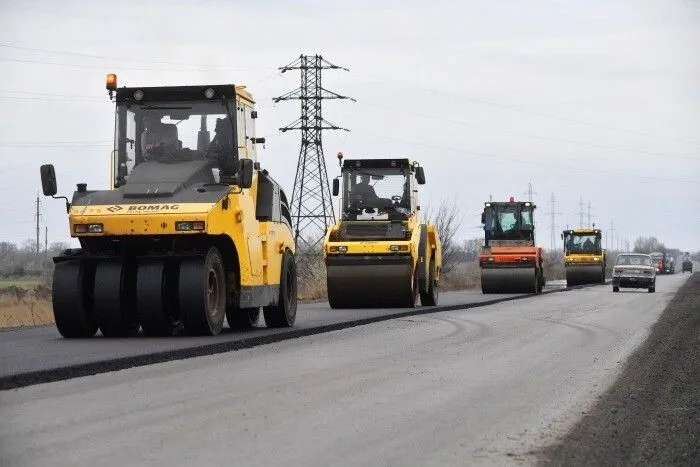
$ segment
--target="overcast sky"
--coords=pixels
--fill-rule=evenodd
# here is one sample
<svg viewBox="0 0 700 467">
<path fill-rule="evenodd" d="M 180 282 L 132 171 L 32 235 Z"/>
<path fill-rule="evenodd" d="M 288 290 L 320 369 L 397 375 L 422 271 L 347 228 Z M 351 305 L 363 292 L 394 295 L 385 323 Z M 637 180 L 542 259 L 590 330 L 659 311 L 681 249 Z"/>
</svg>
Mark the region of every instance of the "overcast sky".
<svg viewBox="0 0 700 467">
<path fill-rule="evenodd" d="M 39 164 L 55 163 L 61 193 L 70 196 L 77 182 L 85 181 L 90 189 L 107 188 L 115 111 L 103 87 L 106 73 L 117 72 L 120 86 L 140 86 L 235 83 L 247 85 L 259 104 L 258 134 L 268 139 L 260 161 L 291 195 L 299 147 L 299 132 L 280 133 L 277 129 L 299 117 L 299 102 L 272 103 L 272 98 L 299 86 L 299 72 L 280 74 L 277 69 L 303 54 L 319 54 L 351 71 L 326 71 L 324 86 L 358 101 L 325 101 L 325 118 L 352 131 L 324 133 L 324 145 L 330 176 L 337 175 L 336 152 L 343 151 L 347 158 L 410 157 L 425 166 L 427 182 L 421 193 L 423 206 L 453 199 L 464 209 L 460 238 L 480 237 L 479 214 L 487 199 L 527 198 L 529 182 L 535 193 L 538 243 L 549 248 L 553 193 L 557 244 L 562 228 L 578 226 L 581 198 L 599 226 L 631 241 L 638 236 L 655 236 L 668 246 L 687 250 L 700 248 L 700 2 L 671 0 L 385 1 L 142 1 L 97 2 L 0 0 L 0 193 L 5 221 L 0 225 L 0 241 L 20 242 L 34 236 L 34 202 L 39 189 Z M 70 240 L 63 202 L 41 197 L 41 226 L 48 226 L 49 242 Z"/>
</svg>

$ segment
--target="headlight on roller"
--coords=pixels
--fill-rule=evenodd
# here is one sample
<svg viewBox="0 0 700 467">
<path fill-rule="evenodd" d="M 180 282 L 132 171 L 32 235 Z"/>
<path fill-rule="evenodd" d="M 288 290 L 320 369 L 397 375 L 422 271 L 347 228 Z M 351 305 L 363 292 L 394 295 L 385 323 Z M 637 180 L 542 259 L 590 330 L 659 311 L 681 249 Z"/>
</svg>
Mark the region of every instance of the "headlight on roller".
<svg viewBox="0 0 700 467">
<path fill-rule="evenodd" d="M 205 225 L 204 221 L 179 221 L 175 223 L 175 231 L 202 231 L 205 229 Z"/>
<path fill-rule="evenodd" d="M 104 229 L 103 228 L 103 224 L 98 223 L 96 224 L 74 224 L 73 228 L 75 234 L 82 233 L 103 233 Z"/>
</svg>

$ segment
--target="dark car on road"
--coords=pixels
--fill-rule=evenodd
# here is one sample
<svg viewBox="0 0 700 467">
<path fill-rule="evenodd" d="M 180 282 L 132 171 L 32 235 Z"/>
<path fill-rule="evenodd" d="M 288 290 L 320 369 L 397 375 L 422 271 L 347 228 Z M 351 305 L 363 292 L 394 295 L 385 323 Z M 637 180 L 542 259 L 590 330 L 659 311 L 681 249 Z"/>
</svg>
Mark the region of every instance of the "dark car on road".
<svg viewBox="0 0 700 467">
<path fill-rule="evenodd" d="M 612 286 L 613 292 L 619 292 L 620 288 L 646 288 L 651 293 L 655 292 L 656 272 L 656 265 L 652 263 L 652 258 L 649 254 L 631 253 L 623 253 L 618 255 L 613 269 L 612 280 Z"/>
<path fill-rule="evenodd" d="M 682 262 L 682 272 L 687 272 L 685 271 L 692 273 L 693 271 L 693 264 L 691 259 L 689 255 L 685 255 Z"/>
</svg>

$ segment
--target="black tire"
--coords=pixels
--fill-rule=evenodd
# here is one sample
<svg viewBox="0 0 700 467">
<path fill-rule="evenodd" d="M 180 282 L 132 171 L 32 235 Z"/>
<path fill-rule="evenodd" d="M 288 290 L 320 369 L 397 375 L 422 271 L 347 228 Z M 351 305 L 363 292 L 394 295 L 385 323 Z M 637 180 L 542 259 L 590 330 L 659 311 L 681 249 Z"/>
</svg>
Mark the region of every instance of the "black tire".
<svg viewBox="0 0 700 467">
<path fill-rule="evenodd" d="M 144 260 L 138 267 L 136 278 L 136 315 L 146 336 L 163 336 L 179 334 L 182 330 L 182 325 L 178 311 L 178 296 L 176 292 L 178 285 L 178 271 L 177 264 L 171 261 L 153 260 Z"/>
<path fill-rule="evenodd" d="M 350 308 L 345 303 L 339 300 L 338 300 L 331 296 L 329 296 L 328 299 L 329 303 L 329 307 L 332 309 L 341 309 Z"/>
<path fill-rule="evenodd" d="M 170 289 L 166 285 L 166 276 L 165 263 L 161 260 L 145 260 L 138 265 L 136 285 L 136 304 L 137 316 L 145 335 L 151 337 L 170 335 L 166 293 Z"/>
<path fill-rule="evenodd" d="M 121 263 L 109 261 L 96 264 L 95 274 L 94 307 L 98 325 L 103 336 L 108 337 L 122 337 L 134 334 L 138 331 L 138 325 L 130 315 L 135 294 L 135 276 L 129 274 L 126 266 Z"/>
<path fill-rule="evenodd" d="M 418 271 L 415 269 L 412 278 L 412 287 L 406 304 L 408 308 L 412 308 L 416 307 L 419 296 L 419 284 Z"/>
<path fill-rule="evenodd" d="M 78 260 L 61 262 L 55 265 L 53 276 L 52 301 L 55 324 L 60 334 L 65 338 L 85 338 L 95 336 L 98 327 L 93 308 L 94 268 L 87 264 Z"/>
<path fill-rule="evenodd" d="M 226 313 L 226 277 L 222 258 L 217 248 L 213 247 L 208 250 L 206 257 L 188 259 L 183 261 L 180 267 L 179 280 L 179 303 L 186 332 L 191 335 L 216 335 L 220 333 Z"/>
<path fill-rule="evenodd" d="M 254 328 L 259 319 L 260 313 L 260 307 L 254 308 L 238 308 L 228 307 L 226 313 L 226 318 L 230 329 L 235 330 L 246 330 Z"/>
<path fill-rule="evenodd" d="M 297 276 L 296 265 L 294 257 L 290 251 L 286 250 L 283 255 L 282 259 L 278 301 L 277 305 L 272 305 L 263 307 L 264 320 L 267 326 L 275 328 L 284 327 L 290 327 L 294 325 L 296 319 L 297 309 Z"/>
<path fill-rule="evenodd" d="M 612 288 L 613 292 L 619 292 L 619 290 L 620 290 L 618 286 L 613 286 Z"/>
<path fill-rule="evenodd" d="M 438 302 L 439 296 L 439 286 L 435 278 L 437 274 L 436 269 L 434 258 L 431 258 L 431 262 L 428 280 L 428 290 L 425 292 L 420 291 L 420 300 L 422 306 L 436 306 Z"/>
</svg>

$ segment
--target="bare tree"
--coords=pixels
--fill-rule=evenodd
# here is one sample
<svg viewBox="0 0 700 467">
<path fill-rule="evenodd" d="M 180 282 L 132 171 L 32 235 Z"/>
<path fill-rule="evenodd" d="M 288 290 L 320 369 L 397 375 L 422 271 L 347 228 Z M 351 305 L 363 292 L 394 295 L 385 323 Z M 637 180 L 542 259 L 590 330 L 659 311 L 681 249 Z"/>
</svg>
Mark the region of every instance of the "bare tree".
<svg viewBox="0 0 700 467">
<path fill-rule="evenodd" d="M 460 250 L 456 235 L 463 221 L 464 212 L 455 198 L 451 200 L 443 200 L 434 211 L 429 204 L 425 210 L 425 218 L 435 225 L 442 245 L 442 272 L 449 273 L 459 261 Z"/>
<path fill-rule="evenodd" d="M 665 245 L 659 241 L 656 237 L 638 237 L 634 243 L 634 252 L 641 253 L 662 252 L 666 250 Z"/>
</svg>

